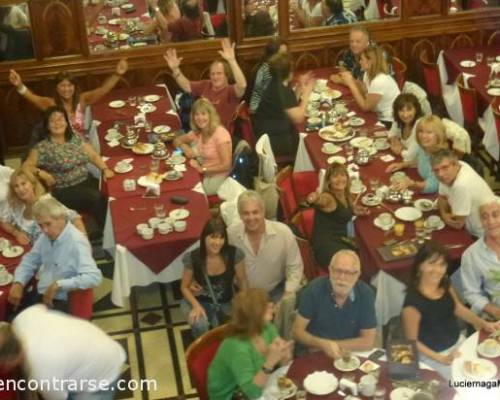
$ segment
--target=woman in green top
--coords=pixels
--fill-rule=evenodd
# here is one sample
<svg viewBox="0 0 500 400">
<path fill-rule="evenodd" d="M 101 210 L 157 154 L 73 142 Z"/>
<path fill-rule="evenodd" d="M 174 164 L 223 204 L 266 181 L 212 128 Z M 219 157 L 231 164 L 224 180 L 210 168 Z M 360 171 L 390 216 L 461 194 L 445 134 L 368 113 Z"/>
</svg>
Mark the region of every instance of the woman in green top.
<svg viewBox="0 0 500 400">
<path fill-rule="evenodd" d="M 266 293 L 262 289 L 252 288 L 238 292 L 233 301 L 232 316 L 229 326 L 229 335 L 221 344 L 209 368 L 208 375 L 208 392 L 210 400 L 231 400 L 235 394 L 240 391 L 249 399 L 254 399 L 260 397 L 270 374 L 276 366 L 288 363 L 292 358 L 293 342 L 283 340 L 272 323 L 274 304 L 270 302 Z"/>
</svg>

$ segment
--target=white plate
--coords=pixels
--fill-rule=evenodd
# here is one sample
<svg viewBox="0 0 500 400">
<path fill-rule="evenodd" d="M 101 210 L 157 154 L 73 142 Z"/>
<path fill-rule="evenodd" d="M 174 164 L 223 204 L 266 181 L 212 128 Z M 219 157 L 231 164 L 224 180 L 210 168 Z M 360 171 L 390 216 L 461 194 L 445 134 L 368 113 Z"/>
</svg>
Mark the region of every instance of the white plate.
<svg viewBox="0 0 500 400">
<path fill-rule="evenodd" d="M 471 68 L 476 66 L 476 62 L 471 60 L 464 60 L 460 62 L 460 66 L 467 68 Z"/>
<path fill-rule="evenodd" d="M 364 125 L 366 121 L 362 118 L 358 117 L 354 117 L 349 120 L 349 125 L 353 127 L 358 127 Z"/>
<path fill-rule="evenodd" d="M 345 164 L 346 162 L 347 161 L 345 157 L 341 156 L 332 156 L 328 158 L 327 161 L 328 164 L 336 163 Z"/>
<path fill-rule="evenodd" d="M 366 148 L 372 145 L 373 141 L 373 139 L 372 138 L 364 137 L 355 137 L 357 138 L 353 138 L 349 143 L 354 147 L 359 148 Z"/>
<path fill-rule="evenodd" d="M 190 214 L 189 210 L 182 208 L 178 208 L 180 209 L 176 209 L 172 210 L 169 214 L 169 217 L 175 220 L 178 220 L 187 218 Z"/>
<path fill-rule="evenodd" d="M 342 97 L 342 92 L 338 91 L 340 90 L 331 89 L 327 89 L 323 94 L 333 99 L 337 99 L 341 97 Z"/>
<path fill-rule="evenodd" d="M 178 171 L 173 170 L 165 173 L 165 180 L 170 181 L 175 181 L 180 179 L 183 177 L 183 173 Z"/>
<path fill-rule="evenodd" d="M 345 363 L 341 358 L 336 359 L 334 363 L 334 367 L 340 371 L 345 372 L 350 372 L 355 370 L 358 369 L 361 364 L 360 360 L 359 358 L 355 356 L 351 356 L 351 359 L 349 363 Z"/>
<path fill-rule="evenodd" d="M 364 193 L 367 189 L 366 185 L 364 185 L 358 190 L 354 189 L 351 185 L 350 192 L 353 194 Z"/>
<path fill-rule="evenodd" d="M 137 183 L 139 186 L 146 187 L 156 184 L 160 184 L 162 182 L 156 182 L 150 179 L 149 179 L 147 175 L 143 176 L 141 176 L 137 181 Z"/>
<path fill-rule="evenodd" d="M 500 344 L 497 340 L 489 338 L 477 346 L 477 353 L 481 356 L 488 358 L 495 358 L 500 357 Z M 491 339 L 492 343 L 496 343 L 496 345 L 492 347 L 492 351 L 485 351 L 485 342 L 490 341 Z"/>
<path fill-rule="evenodd" d="M 434 202 L 428 199 L 417 199 L 419 200 L 415 200 L 414 204 L 416 208 L 418 208 L 420 211 L 425 212 L 431 211 L 434 207 Z"/>
<path fill-rule="evenodd" d="M 440 219 L 440 221 L 438 225 L 436 226 L 430 226 L 429 222 L 428 224 L 428 218 L 424 223 L 424 227 L 428 229 L 437 230 L 441 230 L 446 226 L 443 220 Z"/>
<path fill-rule="evenodd" d="M 0 280 L 0 286 L 4 286 L 10 284 L 13 280 L 13 275 L 9 273 L 5 275 L 7 276 L 4 278 L 6 279 Z"/>
<path fill-rule="evenodd" d="M 338 380 L 334 374 L 323 371 L 318 371 L 308 375 L 303 381 L 303 385 L 306 391 L 312 394 L 317 395 L 325 395 L 334 392 L 337 388 L 338 384 Z"/>
<path fill-rule="evenodd" d="M 380 205 L 382 201 L 382 200 L 379 196 L 375 195 L 374 196 L 373 192 L 362 197 L 361 200 L 362 204 L 367 206 L 371 206 L 371 207 Z"/>
<path fill-rule="evenodd" d="M 395 221 L 396 220 L 392 219 L 390 224 L 386 225 L 382 225 L 378 217 L 374 219 L 374 225 L 379 228 L 385 231 L 388 231 L 394 227 Z"/>
<path fill-rule="evenodd" d="M 125 10 L 131 9 L 135 7 L 133 6 L 135 5 L 129 3 L 121 5 L 121 8 Z"/>
<path fill-rule="evenodd" d="M 500 96 L 500 88 L 491 88 L 487 90 L 487 93 L 492 96 Z"/>
<path fill-rule="evenodd" d="M 166 133 L 170 132 L 171 128 L 167 125 L 158 125 L 153 128 L 153 132 L 157 133 L 158 134 Z"/>
<path fill-rule="evenodd" d="M 106 141 L 118 140 L 122 138 L 123 136 L 115 129 L 112 128 L 108 130 L 107 133 L 104 138 L 105 138 Z"/>
<path fill-rule="evenodd" d="M 108 105 L 109 107 L 117 109 L 117 108 L 121 108 L 125 106 L 125 101 L 119 100 L 114 100 L 116 101 L 111 101 Z"/>
<path fill-rule="evenodd" d="M 500 62 L 500 55 L 498 56 L 496 56 L 496 61 L 499 62 Z"/>
<path fill-rule="evenodd" d="M 132 148 L 132 152 L 139 155 L 144 155 L 151 154 L 154 150 L 154 145 L 150 143 L 145 143 L 139 142 L 141 143 L 136 143 Z"/>
<path fill-rule="evenodd" d="M 340 146 L 332 145 L 332 147 L 328 147 L 322 146 L 323 147 L 321 149 L 322 153 L 330 155 L 334 154 L 342 150 L 342 149 Z"/>
<path fill-rule="evenodd" d="M 133 170 L 133 165 L 129 163 L 121 162 L 119 162 L 115 165 L 114 170 L 117 173 L 126 173 L 132 170 Z"/>
<path fill-rule="evenodd" d="M 116 26 L 121 24 L 121 19 L 119 18 L 116 18 L 108 20 L 108 24 L 111 25 Z"/>
<path fill-rule="evenodd" d="M 2 251 L 2 255 L 7 258 L 14 258 L 19 256 L 23 254 L 25 252 L 24 251 L 23 247 L 19 246 L 12 246 L 7 248 Z"/>
<path fill-rule="evenodd" d="M 327 126 L 319 130 L 318 134 L 323 140 L 331 142 L 342 142 L 350 139 L 354 137 L 354 133 L 353 131 L 349 132 L 344 136 L 335 136 L 339 134 L 334 126 Z M 328 136 L 325 132 L 325 131 L 334 132 L 334 134 L 332 135 L 328 134 Z"/>
<path fill-rule="evenodd" d="M 103 27 L 100 27 L 96 29 L 95 32 L 98 35 L 105 35 L 108 31 L 107 29 Z"/>
<path fill-rule="evenodd" d="M 179 155 L 176 155 L 172 156 L 168 159 L 166 161 L 168 164 L 177 165 L 185 163 L 186 159 L 184 156 Z"/>
<path fill-rule="evenodd" d="M 160 98 L 160 96 L 155 94 L 152 94 L 144 96 L 144 100 L 147 102 L 155 102 L 159 100 Z"/>
<path fill-rule="evenodd" d="M 490 379 L 494 377 L 497 373 L 497 367 L 492 361 L 478 358 L 479 359 L 468 360 L 464 360 L 462 367 L 463 372 L 466 377 L 475 380 L 479 379 L 484 380 Z M 477 368 L 471 372 L 466 366 L 468 362 L 472 362 Z"/>
<path fill-rule="evenodd" d="M 311 117 L 307 119 L 307 124 L 310 126 L 316 126 L 321 124 L 322 123 L 322 119 L 319 117 Z"/>
<path fill-rule="evenodd" d="M 401 207 L 394 212 L 394 215 L 399 219 L 403 221 L 412 222 L 417 220 L 422 217 L 422 212 L 418 209 L 414 207 Z"/>
<path fill-rule="evenodd" d="M 412 389 L 404 387 L 400 387 L 391 391 L 390 396 L 390 400 L 410 400 L 415 393 L 416 392 Z"/>
<path fill-rule="evenodd" d="M 151 113 L 155 111 L 156 111 L 157 108 L 153 104 L 147 103 L 140 107 L 140 110 L 144 113 Z"/>
<path fill-rule="evenodd" d="M 390 148 L 390 144 L 387 140 L 378 138 L 374 142 L 374 147 L 378 150 L 385 150 Z"/>
<path fill-rule="evenodd" d="M 311 93 L 308 99 L 309 102 L 315 102 L 320 100 L 321 99 L 321 95 L 317 93 L 313 93 L 315 92 Z"/>
<path fill-rule="evenodd" d="M 285 390 L 280 390 L 278 387 L 278 393 L 277 391 L 276 396 L 277 400 L 285 400 L 290 398 L 296 394 L 297 392 L 297 387 L 294 383 L 289 389 Z"/>
</svg>

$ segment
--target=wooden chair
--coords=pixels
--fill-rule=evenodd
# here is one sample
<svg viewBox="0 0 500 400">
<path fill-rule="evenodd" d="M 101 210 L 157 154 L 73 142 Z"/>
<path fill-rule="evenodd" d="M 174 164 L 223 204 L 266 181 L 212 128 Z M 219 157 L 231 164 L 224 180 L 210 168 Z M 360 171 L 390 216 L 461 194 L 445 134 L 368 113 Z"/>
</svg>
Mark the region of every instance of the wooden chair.
<svg viewBox="0 0 500 400">
<path fill-rule="evenodd" d="M 287 166 L 278 172 L 276 176 L 276 184 L 278 189 L 279 195 L 279 200 L 283 214 L 283 217 L 286 222 L 290 222 L 297 211 L 298 205 L 295 199 L 292 183 L 292 173 L 293 169 L 291 166 Z"/>
<path fill-rule="evenodd" d="M 495 123 L 496 127 L 497 135 L 498 140 L 500 141 L 500 97 L 496 97 L 492 104 L 491 105 L 495 119 Z M 496 172 L 496 181 L 500 181 L 500 160 L 496 162 L 493 158 L 493 162 L 495 162 Z"/>
<path fill-rule="evenodd" d="M 310 208 L 299 211 L 296 214 L 291 221 L 293 225 L 295 225 L 302 236 L 306 238 L 307 240 L 311 241 L 314 227 L 314 219 L 315 211 L 313 208 Z"/>
<path fill-rule="evenodd" d="M 500 30 L 497 30 L 491 34 L 487 42 L 487 46 L 500 45 Z"/>
<path fill-rule="evenodd" d="M 84 319 L 89 320 L 92 318 L 94 297 L 92 287 L 87 289 L 80 289 L 71 291 L 68 293 L 69 313 L 74 316 Z"/>
<path fill-rule="evenodd" d="M 334 56 L 332 60 L 332 65 L 336 66 L 338 65 L 340 60 L 343 58 L 348 51 L 350 49 L 346 48 L 342 48 L 344 49 L 339 50 Z"/>
<path fill-rule="evenodd" d="M 405 82 L 406 80 L 406 75 L 407 67 L 405 63 L 403 61 L 396 57 L 392 57 L 392 62 L 395 74 L 395 78 L 399 88 L 402 90 Z"/>
<path fill-rule="evenodd" d="M 475 89 L 466 87 L 463 74 L 460 74 L 456 81 L 460 97 L 464 119 L 464 124 L 467 130 L 472 133 L 472 147 L 476 152 L 479 150 L 481 141 L 481 130 L 478 124 L 478 117 L 477 94 Z"/>
<path fill-rule="evenodd" d="M 226 324 L 215 328 L 209 331 L 191 343 L 186 351 L 186 361 L 192 384 L 197 389 L 200 400 L 208 400 L 207 383 L 207 373 L 209 365 L 215 356 L 218 349 L 223 340 L 228 336 L 228 325 Z"/>
<path fill-rule="evenodd" d="M 303 171 L 301 172 L 293 172 L 292 177 L 292 182 L 295 199 L 298 205 L 302 204 L 306 199 L 308 194 L 316 190 L 319 185 L 318 176 L 317 171 Z"/>
<path fill-rule="evenodd" d="M 229 130 L 232 137 L 236 135 L 242 139 L 248 142 L 252 149 L 255 149 L 256 140 L 251 121 L 249 108 L 245 101 L 241 101 L 237 109 Z"/>
<path fill-rule="evenodd" d="M 459 34 L 451 43 L 449 49 L 461 48 L 474 47 L 474 43 L 472 39 L 466 34 Z"/>
<path fill-rule="evenodd" d="M 318 68 L 321 66 L 319 59 L 313 54 L 308 52 L 303 52 L 297 59 L 294 66 L 294 69 L 298 71 L 305 71 Z"/>
<path fill-rule="evenodd" d="M 442 116 L 447 115 L 446 108 L 443 101 L 442 97 L 442 93 L 439 69 L 437 63 L 429 61 L 428 55 L 426 50 L 423 50 L 420 55 L 420 63 L 424 79 L 426 91 L 427 91 L 429 100 L 436 110 L 438 114 Z"/>
<path fill-rule="evenodd" d="M 296 236 L 297 245 L 298 245 L 303 263 L 304 269 L 304 275 L 308 281 L 310 281 L 319 276 L 321 269 L 316 263 L 313 252 L 310 242 L 306 239 Z"/>
</svg>

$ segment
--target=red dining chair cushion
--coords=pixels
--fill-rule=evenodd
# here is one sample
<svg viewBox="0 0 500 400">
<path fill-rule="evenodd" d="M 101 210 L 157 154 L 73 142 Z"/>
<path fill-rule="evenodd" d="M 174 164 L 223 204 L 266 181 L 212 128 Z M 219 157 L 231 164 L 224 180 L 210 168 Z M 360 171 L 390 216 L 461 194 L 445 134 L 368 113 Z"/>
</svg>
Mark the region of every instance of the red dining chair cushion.
<svg viewBox="0 0 500 400">
<path fill-rule="evenodd" d="M 221 198 L 217 195 L 207 195 L 207 199 L 209 206 L 209 208 L 213 208 L 217 206 L 222 202 Z"/>
<path fill-rule="evenodd" d="M 424 78 L 427 91 L 430 96 L 441 97 L 441 87 L 439 71 L 438 67 L 436 63 L 429 62 L 427 57 L 427 53 L 424 49 L 420 56 L 420 60 L 423 71 Z"/>
<path fill-rule="evenodd" d="M 301 222 L 302 230 L 306 237 L 310 240 L 312 240 L 313 231 L 314 227 L 314 219 L 315 211 L 312 207 L 308 209 L 302 211 L 302 217 Z"/>
<path fill-rule="evenodd" d="M 279 199 L 285 221 L 291 221 L 298 207 L 295 196 L 292 184 L 292 167 L 286 167 L 278 173 L 276 177 L 276 181 L 279 191 Z"/>
<path fill-rule="evenodd" d="M 316 264 L 312 249 L 310 244 L 308 240 L 296 236 L 296 239 L 300 252 L 304 267 L 304 275 L 308 281 L 313 279 L 320 275 L 320 267 Z"/>
<path fill-rule="evenodd" d="M 292 175 L 292 182 L 295 199 L 298 204 L 306 200 L 308 194 L 316 190 L 319 185 L 318 174 L 316 171 L 306 171 L 302 172 L 294 172 Z"/>
<path fill-rule="evenodd" d="M 461 73 L 457 79 L 457 84 L 461 101 L 463 114 L 465 123 L 471 125 L 476 125 L 478 117 L 477 112 L 477 102 L 476 93 L 475 89 L 466 88 L 464 82 L 464 78 Z"/>
<path fill-rule="evenodd" d="M 69 313 L 74 316 L 84 319 L 89 320 L 92 318 L 93 308 L 93 302 L 94 300 L 92 287 L 87 289 L 73 290 L 68 293 L 68 299 Z"/>
</svg>

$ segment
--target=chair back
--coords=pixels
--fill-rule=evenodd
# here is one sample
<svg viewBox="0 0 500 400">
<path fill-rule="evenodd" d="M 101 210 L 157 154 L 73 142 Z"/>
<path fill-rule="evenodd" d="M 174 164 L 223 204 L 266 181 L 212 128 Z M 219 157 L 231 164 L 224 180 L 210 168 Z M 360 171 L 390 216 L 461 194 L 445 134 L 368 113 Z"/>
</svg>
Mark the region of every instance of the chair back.
<svg viewBox="0 0 500 400">
<path fill-rule="evenodd" d="M 496 30 L 498 31 L 493 32 L 489 38 L 487 44 L 487 46 L 500 45 L 500 30 Z"/>
<path fill-rule="evenodd" d="M 423 74 L 426 87 L 428 94 L 434 97 L 441 97 L 442 94 L 439 71 L 437 63 L 430 62 L 427 55 L 427 51 L 423 50 L 420 55 L 420 63 L 422 67 Z"/>
<path fill-rule="evenodd" d="M 231 121 L 231 125 L 229 130 L 232 137 L 236 135 L 237 136 L 244 140 L 250 145 L 252 149 L 255 149 L 256 141 L 250 117 L 250 113 L 249 108 L 245 101 L 242 101 L 238 106 L 233 120 Z"/>
<path fill-rule="evenodd" d="M 463 74 L 460 74 L 457 79 L 457 84 L 461 101 L 463 114 L 465 123 L 472 126 L 476 123 L 478 117 L 477 106 L 477 97 L 476 90 L 472 88 L 466 87 Z"/>
<path fill-rule="evenodd" d="M 309 282 L 319 275 L 319 268 L 316 264 L 311 246 L 308 240 L 300 237 L 296 236 L 297 245 L 298 245 L 303 263 L 304 269 L 304 275 Z"/>
<path fill-rule="evenodd" d="M 216 354 L 219 347 L 222 342 L 228 335 L 228 325 L 226 324 L 217 327 L 209 331 L 191 343 L 186 351 L 186 361 L 192 384 L 196 388 L 200 400 L 208 400 L 207 384 L 208 372 L 209 366 Z"/>
<path fill-rule="evenodd" d="M 396 57 L 392 57 L 392 62 L 395 74 L 395 79 L 397 83 L 400 90 L 402 90 L 406 80 L 406 75 L 407 67 L 405 63 L 403 61 Z"/>
<path fill-rule="evenodd" d="M 496 97 L 492 104 L 491 105 L 495 119 L 497 134 L 500 141 L 500 97 Z"/>
<path fill-rule="evenodd" d="M 312 240 L 312 237 L 314 225 L 314 217 L 315 211 L 313 208 L 309 208 L 300 211 L 295 215 L 291 221 L 297 228 L 300 233 L 308 240 Z"/>
<path fill-rule="evenodd" d="M 297 210 L 298 206 L 295 197 L 292 181 L 292 166 L 287 166 L 278 173 L 276 177 L 276 183 L 278 188 L 279 194 L 279 199 L 283 214 L 284 219 L 286 222 L 290 222 Z"/>
<path fill-rule="evenodd" d="M 92 287 L 87 289 L 81 289 L 73 290 L 68 293 L 69 314 L 84 319 L 89 320 L 92 318 L 93 310 L 93 303 L 94 299 L 93 295 L 93 291 Z"/>
<path fill-rule="evenodd" d="M 276 175 L 277 169 L 277 165 L 271 145 L 269 137 L 267 134 L 263 134 L 258 140 L 255 146 L 256 152 L 259 158 L 259 176 L 262 176 L 265 181 L 269 183 L 273 181 Z"/>
<path fill-rule="evenodd" d="M 466 34 L 460 34 L 451 42 L 450 47 L 450 49 L 461 48 L 465 48 L 474 47 L 474 43 L 470 36 Z"/>
<path fill-rule="evenodd" d="M 304 171 L 300 172 L 294 172 L 292 175 L 292 180 L 293 190 L 297 204 L 299 204 L 306 200 L 308 194 L 309 194 L 317 189 L 319 185 L 318 174 L 316 171 Z"/>
</svg>

